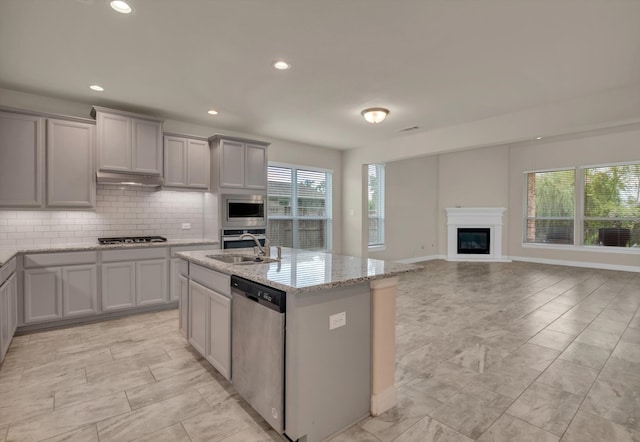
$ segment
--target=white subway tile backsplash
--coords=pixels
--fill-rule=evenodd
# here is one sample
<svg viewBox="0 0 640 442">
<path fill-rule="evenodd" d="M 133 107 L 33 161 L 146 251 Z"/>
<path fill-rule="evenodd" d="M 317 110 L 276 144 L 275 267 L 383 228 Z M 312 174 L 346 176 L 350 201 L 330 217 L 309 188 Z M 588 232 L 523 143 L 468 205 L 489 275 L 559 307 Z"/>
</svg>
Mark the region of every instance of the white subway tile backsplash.
<svg viewBox="0 0 640 442">
<path fill-rule="evenodd" d="M 185 192 L 118 189 L 112 186 L 98 185 L 95 211 L 46 211 L 0 210 L 0 246 L 36 246 L 52 244 L 67 244 L 85 242 L 95 242 L 97 237 L 106 236 L 137 236 L 160 235 L 172 239 L 203 239 L 203 194 L 198 192 Z M 191 230 L 181 230 L 182 223 L 191 223 Z"/>
</svg>

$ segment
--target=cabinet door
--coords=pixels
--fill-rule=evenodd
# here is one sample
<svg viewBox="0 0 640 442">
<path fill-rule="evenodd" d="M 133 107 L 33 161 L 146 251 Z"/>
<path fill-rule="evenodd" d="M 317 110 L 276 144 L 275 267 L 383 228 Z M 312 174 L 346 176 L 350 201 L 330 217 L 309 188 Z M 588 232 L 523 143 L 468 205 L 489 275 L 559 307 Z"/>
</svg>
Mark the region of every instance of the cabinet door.
<svg viewBox="0 0 640 442">
<path fill-rule="evenodd" d="M 96 314 L 98 310 L 97 307 L 97 265 L 79 265 L 77 266 L 66 266 L 62 268 L 63 288 L 63 317 L 69 317 Z"/>
<path fill-rule="evenodd" d="M 197 188 L 208 189 L 209 185 L 209 163 L 210 159 L 209 146 L 206 141 L 188 139 L 187 144 L 187 186 L 191 188 Z"/>
<path fill-rule="evenodd" d="M 135 264 L 131 262 L 115 262 L 102 264 L 102 311 L 109 311 L 135 307 Z"/>
<path fill-rule="evenodd" d="M 42 184 L 44 153 L 43 120 L 38 117 L 4 112 L 0 112 L 0 206 L 9 207 L 40 207 L 43 201 L 42 194 Z"/>
<path fill-rule="evenodd" d="M 208 331 L 207 327 L 209 308 L 209 297 L 206 288 L 190 280 L 189 285 L 189 298 L 188 307 L 189 311 L 188 324 L 188 341 L 201 355 L 206 356 L 206 344 Z"/>
<path fill-rule="evenodd" d="M 187 150 L 187 139 L 179 137 L 164 136 L 164 182 L 165 186 L 170 186 L 183 187 L 187 185 L 187 166 L 186 162 Z"/>
<path fill-rule="evenodd" d="M 9 282 L 7 281 L 0 286 L 0 361 L 2 361 L 7 350 L 8 349 L 10 340 L 9 335 Z"/>
<path fill-rule="evenodd" d="M 179 330 L 182 335 L 188 338 L 188 334 L 189 314 L 189 282 L 187 278 L 181 275 L 178 276 L 179 294 Z"/>
<path fill-rule="evenodd" d="M 17 281 L 17 277 L 15 272 L 8 280 L 9 288 L 9 296 L 8 317 L 9 331 L 10 337 L 14 335 L 17 328 L 18 304 Z"/>
<path fill-rule="evenodd" d="M 97 143 L 99 162 L 99 169 L 107 171 L 132 171 L 132 133 L 131 120 L 129 117 L 101 112 L 97 112 Z"/>
<path fill-rule="evenodd" d="M 136 305 L 139 306 L 163 303 L 166 302 L 167 296 L 167 268 L 166 259 L 153 259 L 155 260 L 139 261 L 135 262 L 136 272 Z"/>
<path fill-rule="evenodd" d="M 209 337 L 207 349 L 206 358 L 226 379 L 230 379 L 231 373 L 231 364 L 230 353 L 231 341 L 230 328 L 231 300 L 227 297 L 210 290 L 208 291 L 209 299 Z"/>
<path fill-rule="evenodd" d="M 163 158 L 162 151 L 162 131 L 160 122 L 132 118 L 133 130 L 133 166 L 132 171 L 147 174 L 158 175 L 162 175 Z"/>
<path fill-rule="evenodd" d="M 25 323 L 30 323 L 60 319 L 63 317 L 62 306 L 62 276 L 60 267 L 51 267 L 49 268 L 26 269 L 24 272 L 24 305 Z"/>
<path fill-rule="evenodd" d="M 93 154 L 94 148 L 94 126 L 89 124 L 62 120 L 48 119 L 47 127 L 47 207 L 93 207 L 95 203 L 96 190 Z"/>
<path fill-rule="evenodd" d="M 267 189 L 267 158 L 266 154 L 267 150 L 264 146 L 247 144 L 245 148 L 245 187 L 253 189 Z"/>
<path fill-rule="evenodd" d="M 244 161 L 244 144 L 240 142 L 222 140 L 220 147 L 220 187 L 233 187 L 240 188 L 244 187 L 244 176 L 245 170 Z"/>
</svg>

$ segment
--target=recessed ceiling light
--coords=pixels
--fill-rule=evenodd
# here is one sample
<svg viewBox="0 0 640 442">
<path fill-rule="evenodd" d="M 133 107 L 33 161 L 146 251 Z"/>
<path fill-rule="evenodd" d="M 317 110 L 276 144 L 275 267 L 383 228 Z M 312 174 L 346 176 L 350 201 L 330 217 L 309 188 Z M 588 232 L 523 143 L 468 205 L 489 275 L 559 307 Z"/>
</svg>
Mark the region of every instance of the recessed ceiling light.
<svg viewBox="0 0 640 442">
<path fill-rule="evenodd" d="M 217 111 L 213 109 L 210 110 L 209 109 L 207 113 L 211 115 L 218 115 L 218 111 Z"/>
<path fill-rule="evenodd" d="M 541 137 L 536 137 L 536 140 L 540 140 L 543 138 Z"/>
<path fill-rule="evenodd" d="M 90 85 L 89 88 L 94 91 L 100 91 L 100 92 L 104 91 L 104 88 L 98 85 Z"/>
<path fill-rule="evenodd" d="M 291 68 L 291 65 L 287 62 L 282 60 L 278 60 L 273 63 L 273 67 L 279 70 L 286 70 Z"/>
<path fill-rule="evenodd" d="M 126 2 L 122 0 L 114 0 L 110 2 L 110 6 L 116 11 L 120 13 L 127 14 L 131 13 L 132 9 L 130 5 Z"/>
</svg>

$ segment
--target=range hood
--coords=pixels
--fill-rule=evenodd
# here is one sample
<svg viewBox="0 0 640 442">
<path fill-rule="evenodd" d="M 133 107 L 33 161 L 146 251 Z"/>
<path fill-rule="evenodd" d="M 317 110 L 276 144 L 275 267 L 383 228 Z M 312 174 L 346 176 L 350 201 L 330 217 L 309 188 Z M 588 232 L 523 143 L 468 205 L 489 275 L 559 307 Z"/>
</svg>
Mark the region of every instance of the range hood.
<svg viewBox="0 0 640 442">
<path fill-rule="evenodd" d="M 155 175 L 143 175 L 127 173 L 97 172 L 97 183 L 102 184 L 107 184 L 123 186 L 140 187 L 149 187 L 156 188 L 161 186 L 165 183 L 163 177 Z"/>
</svg>

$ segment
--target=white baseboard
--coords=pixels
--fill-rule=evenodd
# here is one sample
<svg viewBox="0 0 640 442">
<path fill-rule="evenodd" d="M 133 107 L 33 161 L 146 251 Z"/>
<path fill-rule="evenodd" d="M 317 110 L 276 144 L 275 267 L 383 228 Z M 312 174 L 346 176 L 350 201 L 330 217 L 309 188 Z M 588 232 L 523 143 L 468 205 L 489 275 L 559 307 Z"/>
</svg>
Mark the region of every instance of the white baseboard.
<svg viewBox="0 0 640 442">
<path fill-rule="evenodd" d="M 425 256 L 396 260 L 396 262 L 400 263 L 409 264 L 426 261 L 442 259 L 446 259 L 446 255 L 428 255 L 430 256 Z"/>
<path fill-rule="evenodd" d="M 524 257 L 511 256 L 509 258 L 513 261 L 520 261 L 544 264 L 559 265 L 575 267 L 589 268 L 611 270 L 634 272 L 640 272 L 640 266 L 635 266 L 619 265 L 603 263 L 597 263 L 577 261 L 572 261 Z"/>
</svg>

